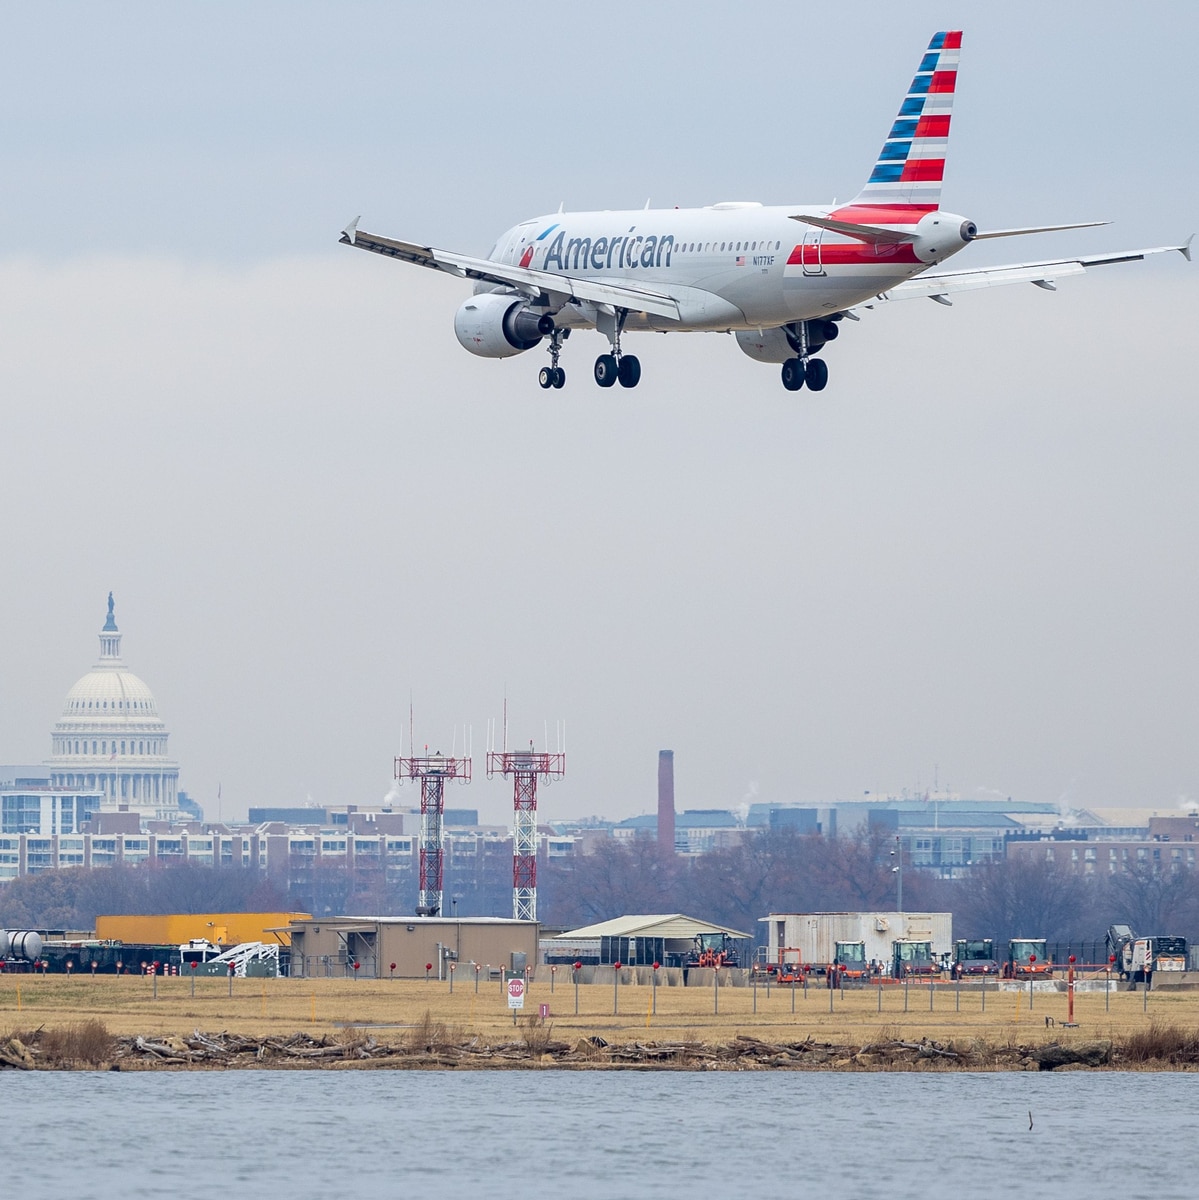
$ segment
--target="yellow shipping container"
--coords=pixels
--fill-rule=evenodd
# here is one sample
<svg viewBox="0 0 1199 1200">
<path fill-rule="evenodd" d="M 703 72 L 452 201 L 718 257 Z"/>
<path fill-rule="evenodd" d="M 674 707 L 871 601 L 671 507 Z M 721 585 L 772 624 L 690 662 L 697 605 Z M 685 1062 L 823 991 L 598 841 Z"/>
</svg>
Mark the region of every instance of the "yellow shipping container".
<svg viewBox="0 0 1199 1200">
<path fill-rule="evenodd" d="M 269 932 L 289 925 L 293 919 L 311 919 L 309 914 L 289 912 L 232 913 L 96 916 L 96 939 L 119 941 L 126 944 L 175 945 L 202 937 L 215 944 L 228 947 L 247 942 L 279 942 L 290 946 L 290 934 L 286 932 Z"/>
</svg>

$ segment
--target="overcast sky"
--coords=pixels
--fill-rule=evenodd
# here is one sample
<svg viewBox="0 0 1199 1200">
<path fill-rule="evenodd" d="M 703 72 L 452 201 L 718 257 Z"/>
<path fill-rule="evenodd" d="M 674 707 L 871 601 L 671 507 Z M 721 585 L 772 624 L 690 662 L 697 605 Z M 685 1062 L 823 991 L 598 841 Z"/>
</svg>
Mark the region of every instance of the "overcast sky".
<svg viewBox="0 0 1199 1200">
<path fill-rule="evenodd" d="M 1056 295 L 1027 286 L 961 295 L 951 309 L 917 299 L 870 313 L 829 348 L 830 388 L 793 394 L 721 335 L 629 339 L 644 368 L 639 389 L 600 391 L 589 378 L 600 337 L 580 332 L 566 348 L 567 390 L 539 390 L 540 350 L 499 364 L 465 355 L 451 332 L 462 283 L 337 246 L 343 224 L 480 254 L 513 222 L 558 208 L 845 200 L 863 183 L 931 33 L 965 28 L 944 204 L 986 227 L 1109 218 L 1110 228 L 972 246 L 956 266 L 1172 243 L 1199 229 L 1199 4 L 910 3 L 842 13 L 809 4 L 271 4 L 3 5 L 0 74 L 5 113 L 0 215 L 0 763 L 42 760 L 68 688 L 96 659 L 107 591 L 114 590 L 126 663 L 154 689 L 186 787 L 213 817 L 260 804 L 378 802 L 414 704 L 417 744 L 449 750 L 456 726 L 473 726 L 477 781 L 451 799 L 499 822 L 510 812 L 510 789 L 481 770 L 486 724 L 508 699 L 513 743 L 568 722 L 568 778 L 541 794 L 544 818 L 651 811 L 659 748 L 675 749 L 679 809 L 768 801 L 816 804 L 933 784 L 971 795 L 1166 809 L 1199 796 L 1199 442 L 1194 353 L 1199 271 L 1176 255 L 1063 280 Z"/>
</svg>

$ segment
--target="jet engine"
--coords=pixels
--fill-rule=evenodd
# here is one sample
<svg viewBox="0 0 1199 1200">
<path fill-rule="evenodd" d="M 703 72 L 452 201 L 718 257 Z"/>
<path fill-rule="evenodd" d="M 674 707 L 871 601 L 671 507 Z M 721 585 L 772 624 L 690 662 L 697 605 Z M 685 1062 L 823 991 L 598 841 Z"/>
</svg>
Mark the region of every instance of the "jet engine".
<svg viewBox="0 0 1199 1200">
<path fill-rule="evenodd" d="M 801 342 L 798 333 L 800 324 L 807 326 L 808 353 L 816 353 L 829 341 L 833 340 L 839 335 L 839 327 L 833 320 L 814 319 L 804 322 L 762 331 L 739 331 L 735 333 L 737 344 L 746 355 L 760 362 L 781 364 L 798 355 L 801 349 Z"/>
<path fill-rule="evenodd" d="M 513 356 L 533 348 L 554 329 L 553 318 L 547 313 L 530 308 L 523 298 L 501 293 L 484 293 L 470 297 L 460 306 L 455 315 L 454 328 L 458 340 L 465 349 L 478 356 L 500 359 Z"/>
</svg>

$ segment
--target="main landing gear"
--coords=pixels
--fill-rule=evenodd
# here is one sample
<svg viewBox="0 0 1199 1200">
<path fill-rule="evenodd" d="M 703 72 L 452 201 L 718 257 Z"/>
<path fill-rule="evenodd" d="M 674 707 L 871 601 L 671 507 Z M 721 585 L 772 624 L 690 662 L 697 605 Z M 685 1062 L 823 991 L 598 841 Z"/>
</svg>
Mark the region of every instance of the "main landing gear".
<svg viewBox="0 0 1199 1200">
<path fill-rule="evenodd" d="M 620 340 L 627 313 L 625 310 L 617 310 L 616 314 L 607 314 L 597 321 L 597 329 L 608 337 L 611 345 L 611 353 L 598 356 L 594 368 L 594 378 L 599 387 L 608 388 L 619 382 L 622 387 L 631 388 L 636 387 L 641 377 L 640 363 L 636 356 L 622 354 Z"/>
<path fill-rule="evenodd" d="M 605 354 L 597 357 L 594 368 L 594 379 L 600 387 L 608 388 L 619 382 L 622 387 L 631 388 L 637 386 L 641 376 L 640 360 L 634 355 Z"/>
<path fill-rule="evenodd" d="M 783 365 L 781 374 L 784 387 L 790 391 L 799 391 L 806 383 L 811 391 L 821 391 L 826 387 L 828 380 L 828 365 L 823 359 L 810 358 L 806 361 L 798 357 L 787 360 Z"/>
<path fill-rule="evenodd" d="M 797 356 L 783 362 L 781 376 L 784 387 L 790 391 L 798 391 L 806 384 L 810 390 L 819 392 L 827 386 L 829 373 L 827 364 L 821 359 L 811 357 L 812 353 L 823 349 L 824 345 L 838 336 L 839 328 L 833 320 L 806 320 L 787 327 L 788 339 Z"/>
</svg>

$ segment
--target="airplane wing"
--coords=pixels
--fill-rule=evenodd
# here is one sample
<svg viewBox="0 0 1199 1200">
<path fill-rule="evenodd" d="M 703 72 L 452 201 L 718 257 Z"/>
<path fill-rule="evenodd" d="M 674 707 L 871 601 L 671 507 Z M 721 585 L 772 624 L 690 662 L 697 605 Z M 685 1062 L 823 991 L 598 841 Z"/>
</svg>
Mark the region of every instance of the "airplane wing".
<svg viewBox="0 0 1199 1200">
<path fill-rule="evenodd" d="M 597 306 L 646 313 L 676 320 L 680 317 L 677 301 L 669 295 L 655 291 L 499 263 L 384 237 L 359 230 L 355 220 L 341 233 L 340 242 L 355 247 L 457 276 L 510 287 L 534 300 L 544 296 L 559 306 L 571 300 L 587 301 Z"/>
<path fill-rule="evenodd" d="M 890 300 L 925 297 L 947 304 L 952 303 L 948 295 L 954 292 L 1018 283 L 1030 283 L 1053 291 L 1056 280 L 1066 276 L 1084 274 L 1091 267 L 1142 260 L 1151 255 L 1174 251 L 1191 260 L 1191 238 L 1184 244 L 1089 256 L 924 274 L 919 275 L 881 294 L 879 299 Z"/>
</svg>

